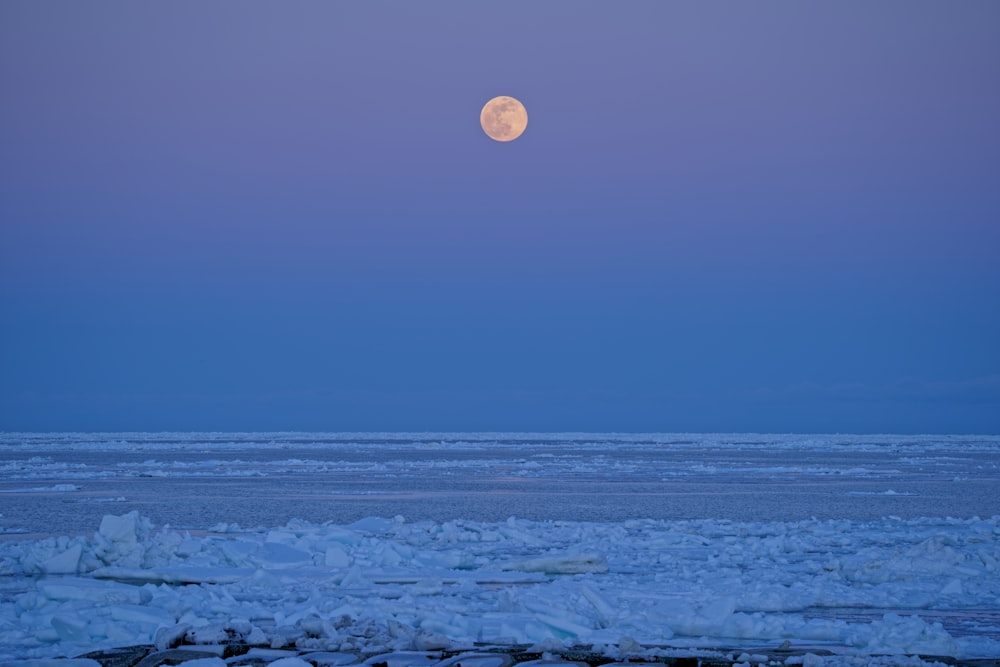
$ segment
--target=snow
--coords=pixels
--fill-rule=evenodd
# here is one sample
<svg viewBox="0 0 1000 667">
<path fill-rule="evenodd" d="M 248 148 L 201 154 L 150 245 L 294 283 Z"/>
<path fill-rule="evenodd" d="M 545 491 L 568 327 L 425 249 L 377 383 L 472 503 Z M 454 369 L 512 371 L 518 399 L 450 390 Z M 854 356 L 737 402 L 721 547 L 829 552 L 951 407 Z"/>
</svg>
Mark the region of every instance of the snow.
<svg viewBox="0 0 1000 667">
<path fill-rule="evenodd" d="M 942 493 L 956 472 L 996 487 L 998 438 L 773 437 L 771 444 L 755 444 L 763 436 L 691 437 L 689 441 L 716 448 L 711 465 L 699 460 L 695 446 L 679 436 L 618 436 L 602 442 L 591 433 L 562 451 L 551 436 L 518 436 L 497 445 L 504 455 L 479 450 L 496 441 L 482 434 L 427 436 L 380 453 L 367 436 L 146 434 L 17 436 L 2 433 L 0 442 L 13 444 L 0 463 L 0 483 L 19 491 L 0 496 L 6 523 L 26 492 L 66 497 L 66 479 L 81 480 L 69 496 L 108 497 L 85 480 L 109 483 L 131 468 L 105 453 L 119 449 L 163 452 L 174 464 L 145 456 L 139 470 L 209 472 L 228 478 L 219 454 L 244 440 L 244 453 L 232 459 L 261 484 L 281 484 L 295 489 L 294 508 L 311 510 L 306 480 L 330 480 L 311 469 L 350 468 L 344 483 L 359 488 L 388 472 L 405 496 L 408 459 L 397 453 L 408 446 L 421 452 L 413 475 L 429 476 L 435 484 L 485 480 L 487 473 L 545 484 L 601 478 L 606 485 L 681 478 L 709 468 L 750 479 L 761 490 L 772 474 L 825 480 L 804 488 L 825 498 L 864 496 L 862 502 L 881 502 L 903 516 L 740 520 L 716 516 L 684 518 L 634 516 L 625 520 L 432 518 L 391 515 L 316 522 L 298 518 L 247 530 L 262 515 L 257 496 L 244 497 L 242 510 L 220 523 L 206 516 L 203 524 L 174 529 L 136 511 L 101 515 L 72 534 L 4 535 L 0 543 L 0 660 L 43 665 L 103 648 L 153 643 L 163 650 L 186 642 L 210 649 L 231 640 L 253 644 L 260 660 L 276 665 L 348 664 L 360 655 L 392 665 L 409 651 L 470 650 L 480 645 L 527 645 L 549 652 L 580 645 L 622 660 L 670 651 L 733 650 L 735 662 L 758 664 L 778 645 L 831 650 L 842 657 L 905 656 L 1000 657 L 1000 516 L 911 516 L 906 505 Z M 771 447 L 786 461 L 779 466 L 748 461 L 745 450 Z M 506 667 L 497 653 L 466 654 L 464 667 Z M 825 657 L 808 653 L 789 657 L 785 664 L 829 664 Z M 676 446 L 676 458 L 660 460 L 656 447 Z M 82 452 L 82 459 L 66 460 L 55 445 Z M 301 458 L 297 448 L 316 445 L 316 458 Z M 226 664 L 220 658 L 199 657 L 197 664 Z M 24 479 L 46 479 L 45 486 L 24 487 Z M 863 465 L 852 461 L 866 451 L 875 457 Z M 294 457 L 275 453 L 294 441 Z M 352 459 L 345 442 L 362 448 Z M 61 504 L 90 512 L 93 505 Z"/>
<path fill-rule="evenodd" d="M 513 519 L 498 524 L 470 521 L 441 523 L 370 519 L 349 526 L 317 525 L 299 521 L 260 532 L 201 536 L 154 528 L 135 512 L 106 518 L 91 537 L 2 543 L 0 559 L 4 573 L 23 579 L 25 589 L 0 611 L 0 656 L 43 658 L 132 643 L 161 643 L 177 629 L 200 642 L 213 643 L 237 633 L 259 636 L 279 648 L 291 640 L 301 647 L 335 652 L 363 647 L 398 650 L 421 646 L 472 646 L 475 642 L 530 644 L 554 640 L 564 645 L 617 645 L 627 636 L 639 647 L 797 644 L 842 646 L 864 653 L 912 653 L 959 656 L 1000 655 L 1000 641 L 983 637 L 952 637 L 939 623 L 921 618 L 921 610 L 946 608 L 960 597 L 962 606 L 995 609 L 1000 605 L 1000 519 L 764 522 L 634 520 L 622 523 L 541 522 Z M 866 623 L 822 618 L 819 609 L 844 606 L 899 609 Z M 455 535 L 460 534 L 470 565 L 453 569 Z M 52 576 L 52 562 L 79 564 L 72 575 Z M 336 544 L 335 564 L 327 564 L 331 543 Z M 530 576 L 509 578 L 512 566 Z"/>
</svg>

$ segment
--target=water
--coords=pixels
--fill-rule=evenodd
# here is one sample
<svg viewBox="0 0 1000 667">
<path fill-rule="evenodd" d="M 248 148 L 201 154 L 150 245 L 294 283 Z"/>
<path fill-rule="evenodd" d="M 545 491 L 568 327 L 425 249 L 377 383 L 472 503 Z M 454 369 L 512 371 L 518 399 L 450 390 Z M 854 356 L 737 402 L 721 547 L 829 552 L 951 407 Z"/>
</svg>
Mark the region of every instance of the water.
<svg viewBox="0 0 1000 667">
<path fill-rule="evenodd" d="M 68 536 L 95 530 L 104 514 L 137 510 L 160 525 L 202 530 L 224 523 L 246 527 L 282 525 L 294 517 L 314 522 L 349 523 L 365 516 L 402 516 L 407 519 L 500 521 L 512 516 L 536 520 L 620 521 L 633 518 L 761 520 L 846 519 L 1000 516 L 1000 439 L 996 437 L 498 434 L 213 434 L 0 434 L 0 530 Z"/>
</svg>

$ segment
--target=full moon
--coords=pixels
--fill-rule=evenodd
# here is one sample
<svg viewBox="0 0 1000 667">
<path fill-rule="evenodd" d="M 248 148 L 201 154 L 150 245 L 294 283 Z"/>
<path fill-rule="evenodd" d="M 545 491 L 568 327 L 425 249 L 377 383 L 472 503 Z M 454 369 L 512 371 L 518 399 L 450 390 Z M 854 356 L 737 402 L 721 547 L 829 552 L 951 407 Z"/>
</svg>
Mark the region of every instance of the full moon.
<svg viewBox="0 0 1000 667">
<path fill-rule="evenodd" d="M 512 97 L 506 96 L 497 96 L 487 102 L 483 108 L 480 115 L 481 126 L 486 135 L 497 142 L 507 142 L 515 140 L 524 132 L 528 121 L 526 109 L 520 101 Z"/>
</svg>

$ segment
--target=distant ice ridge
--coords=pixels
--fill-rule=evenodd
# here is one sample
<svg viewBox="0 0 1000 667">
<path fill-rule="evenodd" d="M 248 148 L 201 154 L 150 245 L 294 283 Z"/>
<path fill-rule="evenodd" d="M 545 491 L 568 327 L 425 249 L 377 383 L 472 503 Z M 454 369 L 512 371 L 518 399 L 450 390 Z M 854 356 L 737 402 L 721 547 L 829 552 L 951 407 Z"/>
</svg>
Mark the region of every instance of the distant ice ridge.
<svg viewBox="0 0 1000 667">
<path fill-rule="evenodd" d="M 938 619 L 957 609 L 966 616 L 1000 610 L 1000 518 L 771 522 L 637 520 L 615 523 L 504 521 L 407 522 L 403 519 L 368 518 L 346 526 L 293 521 L 284 526 L 245 533 L 197 534 L 154 528 L 150 521 L 135 513 L 105 516 L 94 536 L 0 543 L 0 574 L 5 575 L 0 600 L 0 660 L 76 655 L 95 649 L 160 641 L 181 634 L 209 643 L 237 634 L 257 643 L 339 651 L 471 646 L 476 642 L 617 647 L 626 637 L 643 647 L 719 647 L 781 644 L 840 647 L 849 654 L 911 654 L 1000 657 L 1000 640 L 981 633 L 953 634 Z"/>
<path fill-rule="evenodd" d="M 482 474 L 496 475 L 496 458 L 457 460 L 450 458 L 416 460 L 389 458 L 383 461 L 318 460 L 293 458 L 276 460 L 210 459 L 195 461 L 165 461 L 150 459 L 139 462 L 120 462 L 101 468 L 92 465 L 57 463 L 46 457 L 0 463 L 0 479 L 50 479 L 54 477 L 80 480 L 137 477 L 184 478 L 203 477 L 264 477 L 276 475 L 338 473 L 390 477 L 419 475 L 460 468 Z M 643 458 L 621 461 L 606 455 L 602 452 L 589 455 L 577 452 L 557 458 L 551 455 L 512 458 L 504 462 L 506 476 L 514 477 L 553 477 L 580 474 L 608 476 L 649 476 L 670 482 L 673 478 L 697 475 L 732 475 L 774 477 L 793 475 L 808 477 L 837 477 L 845 479 L 880 479 L 901 475 L 901 470 L 894 468 L 838 467 L 831 465 L 750 466 L 724 462 L 709 466 L 697 460 L 672 461 L 668 467 Z M 0 492 L 52 492 L 81 490 L 78 485 L 61 484 L 56 486 L 12 489 Z"/>
<path fill-rule="evenodd" d="M 38 493 L 61 492 L 71 492 L 80 491 L 80 486 L 73 484 L 56 484 L 51 486 L 41 487 L 22 488 L 12 489 L 1 491 L 7 493 Z"/>
<path fill-rule="evenodd" d="M 639 449 L 667 447 L 700 451 L 707 447 L 717 447 L 731 450 L 764 448 L 827 451 L 848 450 L 852 451 L 887 450 L 914 454 L 938 451 L 946 454 L 995 451 L 1000 447 L 1000 436 L 940 435 L 767 434 L 601 433 L 505 433 L 476 432 L 472 433 L 432 432 L 406 433 L 393 432 L 379 433 L 254 432 L 164 433 L 125 432 L 105 433 L 12 433 L 0 433 L 0 447 L 6 450 L 53 451 L 210 451 L 293 448 L 298 449 L 319 449 L 379 447 L 404 443 L 431 450 L 472 449 L 478 447 L 519 449 L 527 445 L 552 444 L 571 442 L 577 451 L 603 450 L 610 441 Z"/>
</svg>

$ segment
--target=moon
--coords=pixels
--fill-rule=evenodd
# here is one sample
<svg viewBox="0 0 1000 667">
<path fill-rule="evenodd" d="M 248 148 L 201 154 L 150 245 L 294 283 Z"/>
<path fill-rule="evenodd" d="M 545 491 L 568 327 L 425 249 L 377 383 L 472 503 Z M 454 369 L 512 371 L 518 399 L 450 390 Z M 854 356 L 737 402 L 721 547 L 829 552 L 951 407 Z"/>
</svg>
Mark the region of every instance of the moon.
<svg viewBox="0 0 1000 667">
<path fill-rule="evenodd" d="M 480 116 L 481 126 L 486 135 L 497 142 L 509 142 L 518 138 L 525 130 L 528 120 L 526 109 L 520 101 L 510 96 L 498 96 L 489 100 L 482 109 Z"/>
</svg>

